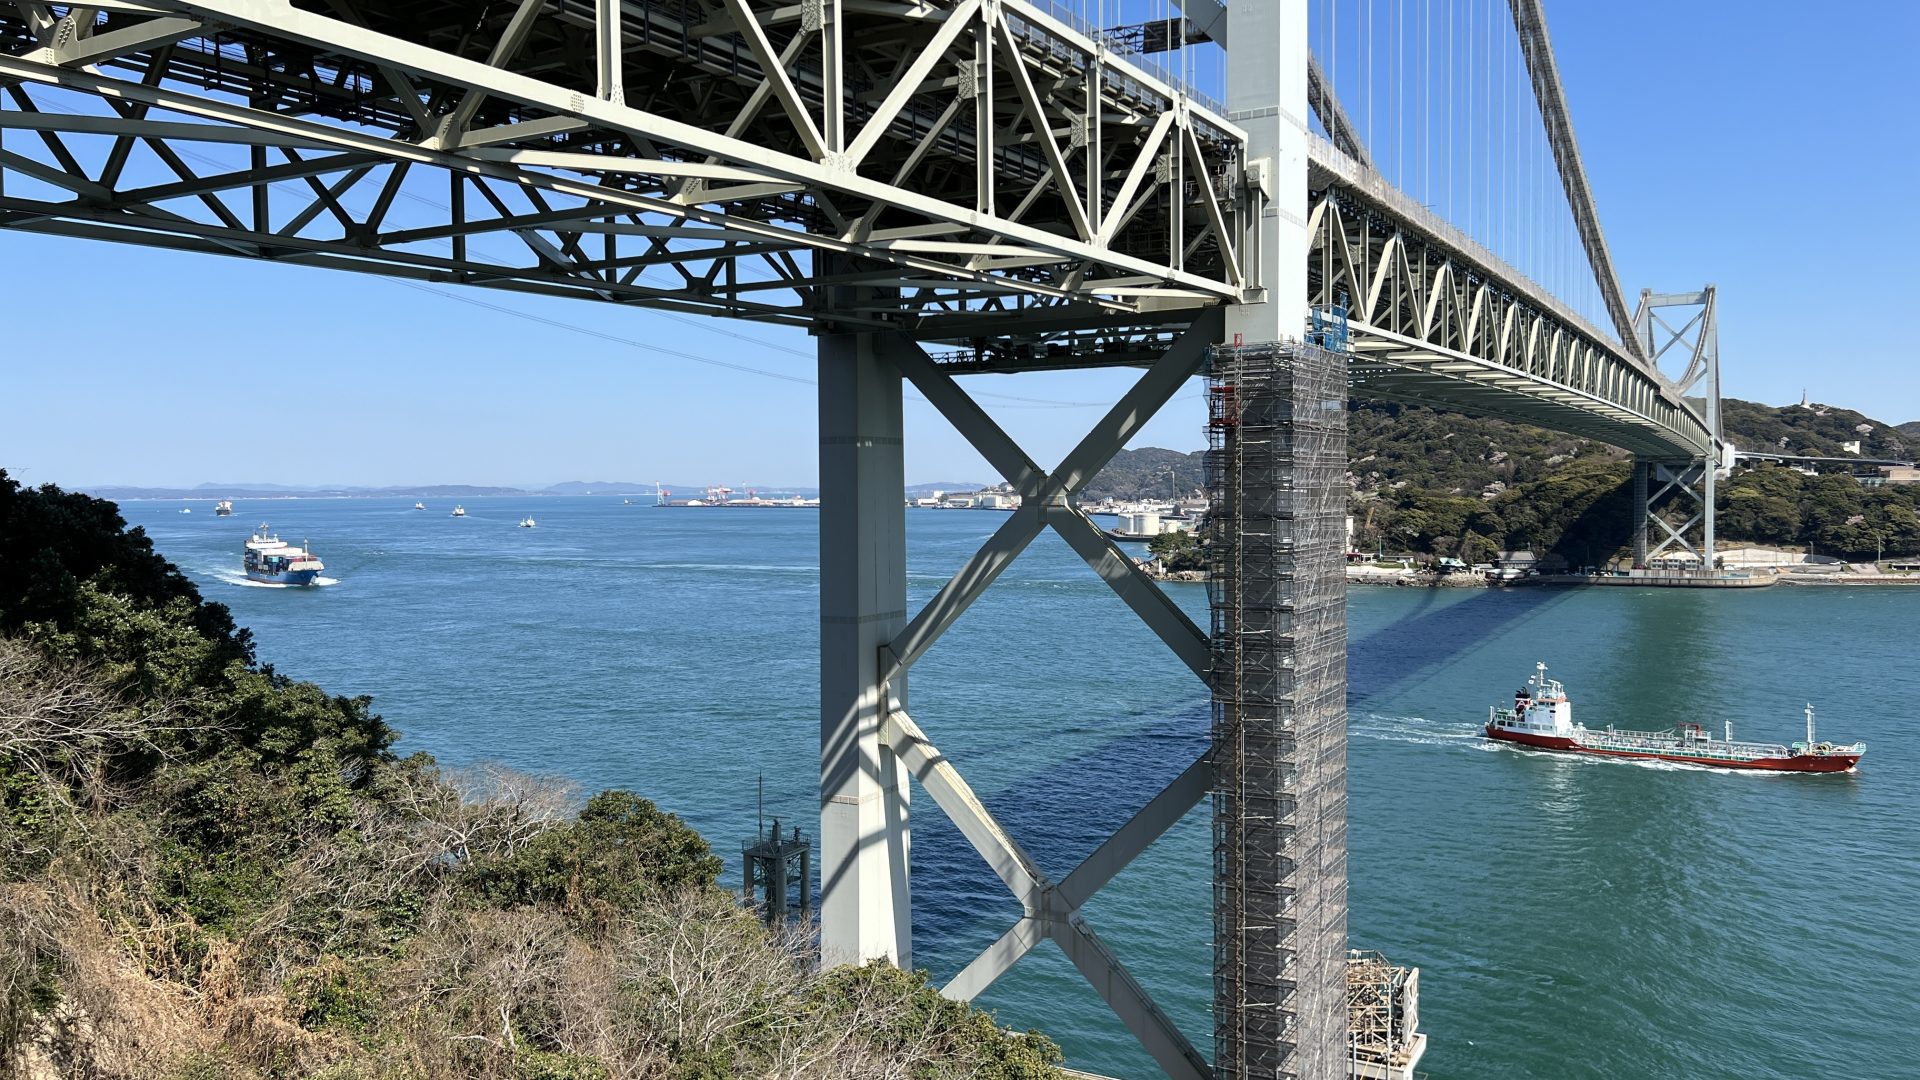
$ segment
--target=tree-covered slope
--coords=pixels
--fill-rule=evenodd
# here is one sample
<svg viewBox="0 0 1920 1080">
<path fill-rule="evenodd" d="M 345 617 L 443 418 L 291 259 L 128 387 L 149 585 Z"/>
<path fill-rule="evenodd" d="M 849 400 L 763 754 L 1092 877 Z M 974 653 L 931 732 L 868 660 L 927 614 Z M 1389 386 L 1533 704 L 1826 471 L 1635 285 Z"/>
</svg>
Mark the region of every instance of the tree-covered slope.
<svg viewBox="0 0 1920 1080">
<path fill-rule="evenodd" d="M 1391 402 L 1353 402 L 1348 411 L 1350 503 L 1357 547 L 1487 558 L 1499 550 L 1525 549 L 1558 554 L 1576 566 L 1601 562 L 1630 542 L 1630 457 L 1607 445 L 1530 426 Z M 1868 488 L 1845 476 L 1814 477 L 1765 466 L 1742 470 L 1719 486 L 1719 536 L 1724 543 L 1746 541 L 1805 546 L 1845 555 L 1920 553 L 1920 521 L 1913 515 L 1920 488 Z M 1737 446 L 1819 457 L 1846 457 L 1842 443 L 1861 441 L 1861 456 L 1909 459 L 1920 453 L 1920 421 L 1896 428 L 1855 412 L 1823 405 L 1772 407 L 1728 398 L 1722 405 L 1727 434 Z M 1088 489 L 1089 498 L 1164 498 L 1170 493 L 1169 469 L 1186 491 L 1203 484 L 1203 456 L 1153 448 L 1121 453 Z"/>
<path fill-rule="evenodd" d="M 1723 424 L 1729 437 L 1742 449 L 1779 452 L 1808 456 L 1847 456 L 1842 444 L 1854 441 L 1860 442 L 1860 456 L 1880 458 L 1909 459 L 1920 449 L 1920 435 L 1869 418 L 1858 412 L 1826 405 L 1773 407 L 1735 399 L 1724 399 L 1722 406 Z"/>
<path fill-rule="evenodd" d="M 1610 446 L 1508 422 L 1383 403 L 1354 403 L 1349 412 L 1350 479 L 1357 545 L 1485 558 L 1495 550 L 1528 548 L 1558 554 L 1574 565 L 1597 564 L 1630 542 L 1630 457 Z M 1788 469 L 1765 465 L 1742 468 L 1718 485 L 1718 536 L 1722 544 L 1752 542 L 1815 548 L 1828 553 L 1853 557 L 1920 552 L 1920 487 L 1866 487 L 1847 474 L 1808 476 Z M 1821 405 L 1770 407 L 1730 398 L 1722 403 L 1727 436 L 1743 448 L 1773 447 L 1799 456 L 1847 457 L 1841 443 L 1859 439 L 1862 457 L 1911 458 L 1918 441 L 1860 413 Z"/>
<path fill-rule="evenodd" d="M 1597 561 L 1627 539 L 1626 501 L 1619 489 L 1628 477 L 1628 455 L 1602 444 L 1525 425 L 1389 402 L 1354 402 L 1349 409 L 1349 479 L 1356 546 L 1364 550 L 1410 550 L 1482 561 L 1502 550 L 1526 549 L 1559 553 L 1574 564 Z"/>
<path fill-rule="evenodd" d="M 1124 500 L 1147 499 L 1170 499 L 1189 495 L 1204 486 L 1203 459 L 1199 452 L 1183 452 L 1153 447 L 1120 451 L 1082 491 L 1082 498 L 1088 502 L 1110 498 Z"/>
<path fill-rule="evenodd" d="M 395 756 L 395 734 L 361 697 L 340 697 L 257 664 L 248 635 L 122 521 L 112 504 L 48 487 L 25 490 L 0 471 L 0 1075 L 125 1080 L 706 1080 L 741 1077 L 1039 1080 L 1056 1076 L 1057 1047 L 1039 1035 L 1002 1033 L 988 1015 L 939 997 L 924 977 L 879 964 L 814 972 L 803 940 L 772 936 L 716 886 L 720 865 L 700 836 L 641 797 L 613 790 L 582 801 L 564 786 L 496 769 L 449 772 L 425 755 Z"/>
</svg>

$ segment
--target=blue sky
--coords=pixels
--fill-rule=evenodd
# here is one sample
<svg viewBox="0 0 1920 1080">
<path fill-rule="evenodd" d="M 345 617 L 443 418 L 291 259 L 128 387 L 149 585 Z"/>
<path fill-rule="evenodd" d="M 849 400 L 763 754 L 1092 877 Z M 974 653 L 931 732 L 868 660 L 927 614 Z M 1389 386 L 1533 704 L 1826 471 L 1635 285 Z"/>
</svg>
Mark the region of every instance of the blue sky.
<svg viewBox="0 0 1920 1080">
<path fill-rule="evenodd" d="M 749 324 L 670 320 L 651 313 L 477 291 L 457 294 L 591 332 L 580 333 L 385 279 L 0 232 L 0 292 L 13 316 L 0 355 L 8 401 L 0 425 L 0 464 L 33 483 L 186 485 L 205 481 L 368 484 L 432 482 L 539 485 L 571 478 L 810 485 L 816 480 L 811 341 L 803 334 Z M 1909 260 L 1920 240 L 1912 199 L 1920 185 L 1914 76 L 1920 5 L 1852 5 L 1843 24 L 1791 3 L 1548 3 L 1547 10 L 1572 113 L 1611 248 L 1628 293 L 1719 285 L 1722 356 L 1728 395 L 1784 404 L 1802 393 L 1894 423 L 1920 418 L 1916 357 L 1902 336 L 1879 328 L 1912 307 L 1920 275 Z M 1044 466 L 1059 458 L 1133 377 L 1129 371 L 972 378 L 969 388 L 1033 400 L 986 403 Z M 908 403 L 908 480 L 989 480 L 993 474 L 928 405 Z M 1144 431 L 1134 444 L 1198 448 L 1202 418 L 1197 385 Z M 650 351 L 648 344 L 775 373 L 773 378 Z"/>
</svg>

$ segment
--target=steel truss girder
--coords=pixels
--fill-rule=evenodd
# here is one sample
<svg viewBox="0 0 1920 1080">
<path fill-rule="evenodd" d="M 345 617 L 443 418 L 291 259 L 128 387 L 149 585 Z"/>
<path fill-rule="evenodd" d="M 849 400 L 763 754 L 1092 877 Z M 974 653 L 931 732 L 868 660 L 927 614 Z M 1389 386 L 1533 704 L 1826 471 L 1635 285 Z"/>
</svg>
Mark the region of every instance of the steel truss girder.
<svg viewBox="0 0 1920 1080">
<path fill-rule="evenodd" d="M 881 652 L 878 695 L 885 701 L 889 684 L 908 670 L 1044 529 L 1053 528 L 1203 682 L 1211 662 L 1210 639 L 1070 500 L 1198 370 L 1223 324 L 1219 312 L 1208 312 L 1191 324 L 1051 472 L 1044 471 L 918 346 L 903 338 L 892 339 L 892 353 L 901 372 L 1021 495 L 1023 504 Z M 950 760 L 944 757 L 908 714 L 896 708 L 887 719 L 882 737 L 1023 906 L 1021 918 L 942 990 L 959 1000 L 971 1000 L 1042 940 L 1053 940 L 1170 1077 L 1199 1079 L 1212 1076 L 1206 1060 L 1118 961 L 1079 912 L 1095 893 L 1207 795 L 1211 787 L 1211 764 L 1204 754 L 1059 883 L 1050 879 L 985 807 Z"/>
<path fill-rule="evenodd" d="M 1236 237 L 1245 216 L 1235 181 L 1231 125 L 1174 95 L 1154 114 L 1106 96 L 1125 70 L 1094 49 L 1076 55 L 1074 31 L 1012 0 L 928 6 L 904 40 L 922 48 L 895 61 L 901 78 L 868 113 L 840 117 L 840 147 L 806 155 L 774 153 L 743 141 L 765 105 L 784 94 L 797 111 L 768 113 L 758 122 L 802 126 L 820 101 L 817 27 L 776 40 L 785 16 L 740 0 L 713 40 L 766 39 L 765 69 L 739 112 L 718 132 L 662 117 L 611 95 L 620 72 L 599 71 L 593 100 L 513 65 L 554 18 L 522 3 L 480 60 L 293 9 L 280 0 L 171 1 L 138 7 L 156 17 L 83 36 L 101 64 L 144 71 L 140 84 L 62 65 L 55 49 L 0 59 L 0 80 L 109 104 L 114 114 L 0 108 L 0 126 L 30 129 L 43 140 L 114 138 L 120 167 L 88 177 L 62 149 L 40 158 L 9 150 L 0 169 L 68 191 L 68 198 L 26 198 L 17 188 L 0 207 L 0 226 L 784 323 L 813 326 L 820 318 L 810 257 L 829 252 L 872 260 L 897 271 L 901 300 L 835 316 L 851 325 L 1028 322 L 1048 311 L 1075 312 L 1068 320 L 1135 315 L 1148 303 L 1202 305 L 1239 295 Z M 1311 146 L 1316 170 L 1348 180 L 1315 216 L 1320 303 L 1346 294 L 1360 324 L 1519 371 L 1540 384 L 1456 378 L 1430 364 L 1424 381 L 1396 380 L 1400 389 L 1491 412 L 1538 413 L 1541 400 L 1575 406 L 1565 427 L 1663 457 L 1711 442 L 1676 392 L 1490 257 L 1423 225 L 1415 208 L 1383 203 L 1379 177 L 1320 140 Z M 182 19 L 213 20 L 230 33 L 324 49 L 343 73 L 356 63 L 377 69 L 390 111 L 416 127 L 384 136 L 312 111 L 240 104 L 168 76 L 194 49 Z M 959 56 L 984 54 L 1006 91 L 974 148 L 1024 160 L 1025 200 L 998 218 L 968 206 L 901 188 L 920 166 L 954 153 L 963 96 L 997 83 L 977 70 L 962 80 Z M 459 176 L 445 222 L 392 229 L 383 221 L 408 168 Z M 200 176 L 171 149 L 206 142 L 277 148 L 284 163 Z M 1149 204 L 1195 223 L 1157 264 L 1121 253 Z M 1079 62 L 1117 117 L 1089 131 L 1060 75 Z M 125 152 L 136 145 L 161 157 L 170 175 L 160 183 L 126 181 Z M 252 228 L 236 195 L 260 208 L 305 202 L 274 228 Z M 1203 238 L 1227 281 L 1195 276 L 1189 256 Z M 531 259 L 507 262 L 484 247 L 494 233 Z M 652 267 L 668 268 L 678 280 L 641 283 Z M 1192 190 L 1179 214 L 1162 193 Z M 878 187 L 892 202 L 857 202 Z M 1113 167 L 1092 168 L 1095 143 Z M 354 202 L 378 187 L 373 211 Z M 811 224 L 772 219 L 805 211 Z M 451 257 L 421 248 L 446 240 Z M 1361 350 L 1384 360 L 1414 354 Z M 812 121 L 823 139 L 832 116 Z"/>
<path fill-rule="evenodd" d="M 1707 424 L 1648 368 L 1510 278 L 1495 273 L 1499 264 L 1490 256 L 1470 258 L 1396 214 L 1375 207 L 1374 194 L 1331 182 L 1315 194 L 1310 215 L 1309 288 L 1313 305 L 1345 306 L 1354 336 L 1355 383 L 1387 396 L 1441 402 L 1473 411 L 1513 417 L 1596 438 L 1638 452 L 1673 457 L 1713 455 L 1716 439 Z"/>
<path fill-rule="evenodd" d="M 1012 294 L 1006 317 L 1070 302 L 1122 313 L 1153 303 L 1212 304 L 1241 297 L 1238 190 L 1244 136 L 1222 117 L 1024 0 L 934 0 L 910 9 L 826 4 L 828 27 L 761 0 L 729 0 L 724 17 L 678 33 L 689 72 L 728 90 L 711 112 L 669 115 L 642 102 L 634 71 L 668 69 L 654 26 L 620 3 L 519 3 L 496 36 L 485 23 L 456 43 L 432 27 L 435 5 L 357 5 L 365 26 L 274 0 L 159 0 L 108 4 L 101 32 L 0 60 L 0 82 L 72 90 L 26 121 L 43 132 L 135 138 L 156 149 L 199 141 L 366 154 L 372 182 L 407 165 L 428 167 L 573 204 L 577 224 L 618 220 L 749 233 L 764 249 L 686 268 L 671 296 L 605 286 L 614 257 L 583 267 L 563 223 L 547 239 L 572 259 L 436 269 L 451 281 L 476 273 L 490 285 L 801 323 L 818 321 L 811 283 L 765 251 L 847 255 L 899 267 L 915 282 L 898 315 L 976 309 L 987 295 Z M 111 206 L 128 241 L 280 258 L 272 237 L 198 236 L 195 225 L 235 228 L 221 197 L 261 192 L 264 178 L 238 170 L 225 178 L 181 176 L 212 216 L 132 206 L 115 191 L 19 202 L 0 224 L 100 236 L 98 210 Z M 385 234 L 328 203 L 305 217 L 295 237 L 331 264 L 419 277 L 418 265 Z M 974 194 L 925 182 L 968 158 L 995 162 L 987 182 L 1028 192 L 1017 208 L 998 215 L 974 205 Z M 244 104 L 202 84 L 226 78 L 218 42 L 245 44 L 248 76 L 272 85 Z M 592 70 L 575 73 L 555 60 L 558 41 L 579 28 L 592 33 Z M 996 81 L 966 67 L 980 56 L 999 77 L 1002 97 L 979 102 L 988 125 L 968 125 L 959 104 Z M 854 68 L 895 77 L 878 103 L 843 84 Z M 792 306 L 742 304 L 738 294 L 758 288 L 792 292 Z M 292 80 L 270 64 L 285 54 L 309 66 L 296 104 Z M 908 243 L 882 241 L 880 234 L 930 226 L 939 233 Z M 7 159 L 6 170 L 43 180 L 46 166 Z M 138 110 L 109 128 L 98 102 Z M 143 72 L 142 84 L 106 77 L 104 67 Z M 55 28 L 24 20 L 25 36 L 55 38 Z M 484 214 L 443 227 L 487 232 Z M 340 117 L 342 89 L 350 82 L 357 114 Z M 424 28 L 413 39 L 382 31 L 414 25 Z M 0 4 L 0 32 L 16 13 Z"/>
</svg>

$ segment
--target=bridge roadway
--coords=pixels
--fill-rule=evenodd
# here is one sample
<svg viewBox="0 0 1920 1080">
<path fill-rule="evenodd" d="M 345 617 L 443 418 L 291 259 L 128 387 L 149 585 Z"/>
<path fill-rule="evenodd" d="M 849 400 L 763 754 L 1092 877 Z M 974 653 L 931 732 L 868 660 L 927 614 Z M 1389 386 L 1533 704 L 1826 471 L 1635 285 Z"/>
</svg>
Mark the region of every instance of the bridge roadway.
<svg viewBox="0 0 1920 1080">
<path fill-rule="evenodd" d="M 1066 16 L 1016 0 L 811 0 L 783 8 L 745 0 L 532 0 L 482 9 L 454 0 L 156 0 L 105 4 L 94 23 L 35 2 L 0 3 L 0 227 L 809 326 L 822 321 L 828 287 L 845 286 L 830 318 L 839 326 L 896 326 L 976 371 L 1142 362 L 1198 311 L 1260 293 L 1241 251 L 1260 183 L 1243 184 L 1245 134 L 1224 115 Z M 1650 366 L 1327 140 L 1312 139 L 1310 302 L 1351 308 L 1355 384 L 1365 392 L 1529 421 L 1669 460 L 1708 456 L 1714 443 L 1701 418 Z"/>
</svg>

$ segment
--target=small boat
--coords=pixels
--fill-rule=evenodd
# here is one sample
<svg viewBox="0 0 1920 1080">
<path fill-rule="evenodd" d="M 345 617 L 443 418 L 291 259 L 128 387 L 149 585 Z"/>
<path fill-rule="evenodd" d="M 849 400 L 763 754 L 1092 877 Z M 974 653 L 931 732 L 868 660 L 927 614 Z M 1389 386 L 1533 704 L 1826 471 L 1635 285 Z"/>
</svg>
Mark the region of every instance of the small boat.
<svg viewBox="0 0 1920 1080">
<path fill-rule="evenodd" d="M 452 511 L 450 516 L 455 517 L 463 517 L 467 516 L 463 506 L 457 505 Z"/>
<path fill-rule="evenodd" d="M 233 513 L 233 505 L 231 500 L 224 499 L 216 502 L 215 512 L 216 516 L 223 517 L 230 517 Z"/>
<path fill-rule="evenodd" d="M 188 507 L 182 507 L 178 512 L 182 514 L 191 514 L 192 510 Z"/>
<path fill-rule="evenodd" d="M 523 528 L 535 528 L 537 523 L 533 517 L 530 515 L 518 523 L 518 527 Z"/>
<path fill-rule="evenodd" d="M 281 540 L 263 523 L 246 543 L 243 558 L 243 568 L 248 579 L 266 583 L 299 586 L 312 585 L 324 569 L 322 561 L 311 553 L 305 541 L 297 548 Z"/>
<path fill-rule="evenodd" d="M 427 509 L 424 503 L 417 501 L 412 508 L 415 510 L 423 510 Z"/>
<path fill-rule="evenodd" d="M 1789 745 L 1733 741 L 1731 721 L 1726 723 L 1726 738 L 1716 739 L 1701 723 L 1686 722 L 1662 731 L 1621 730 L 1610 726 L 1596 732 L 1572 721 L 1572 705 L 1561 683 L 1546 677 L 1546 665 L 1538 662 L 1536 673 L 1516 694 L 1513 707 L 1491 706 L 1485 732 L 1488 738 L 1531 749 L 1631 759 L 1650 759 L 1729 769 L 1789 772 L 1844 772 L 1853 769 L 1867 750 L 1863 742 L 1844 744 L 1817 741 L 1812 703 L 1805 708 L 1806 739 Z"/>
</svg>

